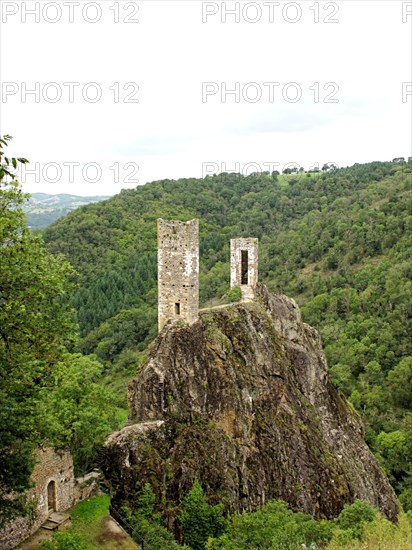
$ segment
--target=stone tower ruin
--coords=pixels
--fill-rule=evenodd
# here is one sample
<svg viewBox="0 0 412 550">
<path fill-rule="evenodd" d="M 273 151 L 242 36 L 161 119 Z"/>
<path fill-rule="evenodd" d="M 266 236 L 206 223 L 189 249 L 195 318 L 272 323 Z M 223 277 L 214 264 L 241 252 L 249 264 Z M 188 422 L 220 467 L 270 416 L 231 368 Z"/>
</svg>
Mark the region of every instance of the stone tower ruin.
<svg viewBox="0 0 412 550">
<path fill-rule="evenodd" d="M 253 299 L 254 294 L 253 288 L 258 282 L 258 238 L 239 238 L 237 239 L 231 239 L 230 243 L 231 247 L 230 266 L 230 284 L 231 288 L 239 286 L 242 292 L 242 300 Z"/>
<path fill-rule="evenodd" d="M 191 324 L 197 321 L 198 317 L 199 303 L 199 229 L 197 219 L 186 222 L 176 221 L 166 221 L 158 218 L 158 323 L 159 333 L 170 318 L 174 320 L 181 319 Z"/>
</svg>

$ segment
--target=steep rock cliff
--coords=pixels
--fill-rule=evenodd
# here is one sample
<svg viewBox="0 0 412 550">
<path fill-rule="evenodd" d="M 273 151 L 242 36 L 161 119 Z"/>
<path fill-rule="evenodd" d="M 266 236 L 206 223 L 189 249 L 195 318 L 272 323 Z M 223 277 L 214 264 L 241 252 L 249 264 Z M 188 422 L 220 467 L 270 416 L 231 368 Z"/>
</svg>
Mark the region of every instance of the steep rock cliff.
<svg viewBox="0 0 412 550">
<path fill-rule="evenodd" d="M 397 514 L 397 502 L 392 488 L 363 440 L 361 424 L 356 414 L 328 380 L 326 361 L 318 332 L 303 322 L 296 302 L 284 296 L 272 295 L 260 283 L 256 288 L 256 301 L 203 311 L 198 322 L 191 326 L 168 323 L 150 348 L 146 364 L 129 386 L 130 426 L 111 435 L 106 444 L 105 472 L 115 491 L 117 501 L 132 500 L 145 482 L 151 482 L 171 527 L 178 503 L 198 477 L 212 501 L 223 500 L 234 511 L 251 510 L 273 498 L 282 498 L 295 509 L 326 518 L 337 516 L 344 504 L 359 498 L 367 500 L 391 519 Z"/>
</svg>

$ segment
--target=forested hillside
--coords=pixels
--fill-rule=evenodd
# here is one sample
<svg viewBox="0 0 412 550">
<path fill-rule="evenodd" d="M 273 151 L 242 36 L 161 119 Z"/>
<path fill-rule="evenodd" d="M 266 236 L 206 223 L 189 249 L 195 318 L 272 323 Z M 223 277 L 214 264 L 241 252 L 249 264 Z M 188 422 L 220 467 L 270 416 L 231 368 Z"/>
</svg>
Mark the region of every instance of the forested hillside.
<svg viewBox="0 0 412 550">
<path fill-rule="evenodd" d="M 201 301 L 204 305 L 222 298 L 229 288 L 229 238 L 248 236 L 259 237 L 259 277 L 271 290 L 294 297 L 302 307 L 305 320 L 320 330 L 326 350 L 332 378 L 362 416 L 367 428 L 367 440 L 382 461 L 404 503 L 412 507 L 411 473 L 412 429 L 412 369 L 410 297 L 411 285 L 410 239 L 412 226 L 411 205 L 412 164 L 374 162 L 320 173 L 283 175 L 264 173 L 249 175 L 225 174 L 199 179 L 163 180 L 122 192 L 106 202 L 89 205 L 72 212 L 47 229 L 44 237 L 51 251 L 64 253 L 79 274 L 79 287 L 73 299 L 82 333 L 79 351 L 96 354 L 113 374 L 133 365 L 156 332 L 156 218 L 200 219 Z"/>
<path fill-rule="evenodd" d="M 71 449 L 77 473 L 83 473 L 92 467 L 95 456 L 108 434 L 124 422 L 123 410 L 118 408 L 115 394 L 103 385 L 103 366 L 94 358 L 69 353 L 77 338 L 77 327 L 70 302 L 73 283 L 73 269 L 63 256 L 54 256 L 46 248 L 39 234 L 32 234 L 27 227 L 22 205 L 28 200 L 16 178 L 17 167 L 28 162 L 24 157 L 8 157 L 6 151 L 12 136 L 0 136 L 0 403 L 0 531 L 8 521 L 17 515 L 34 512 L 32 497 L 27 502 L 24 490 L 32 485 L 30 477 L 35 461 L 34 451 L 40 445 L 53 445 Z M 6 532 L 13 528 L 8 526 Z"/>
<path fill-rule="evenodd" d="M 87 204 L 101 201 L 110 197 L 106 196 L 80 196 L 65 194 L 60 194 L 52 195 L 44 193 L 32 193 L 23 206 L 24 211 L 26 215 L 27 223 L 30 228 L 36 228 L 43 229 L 58 219 L 74 209 Z"/>
</svg>

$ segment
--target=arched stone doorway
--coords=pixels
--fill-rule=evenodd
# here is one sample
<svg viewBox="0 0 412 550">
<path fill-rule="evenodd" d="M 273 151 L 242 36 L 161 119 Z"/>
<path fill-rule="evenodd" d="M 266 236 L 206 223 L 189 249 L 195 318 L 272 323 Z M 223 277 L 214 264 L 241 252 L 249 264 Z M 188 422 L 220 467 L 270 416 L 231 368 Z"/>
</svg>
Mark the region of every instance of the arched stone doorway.
<svg viewBox="0 0 412 550">
<path fill-rule="evenodd" d="M 49 514 L 55 512 L 56 510 L 56 485 L 54 480 L 52 480 L 48 483 L 47 488 L 48 512 Z"/>
</svg>

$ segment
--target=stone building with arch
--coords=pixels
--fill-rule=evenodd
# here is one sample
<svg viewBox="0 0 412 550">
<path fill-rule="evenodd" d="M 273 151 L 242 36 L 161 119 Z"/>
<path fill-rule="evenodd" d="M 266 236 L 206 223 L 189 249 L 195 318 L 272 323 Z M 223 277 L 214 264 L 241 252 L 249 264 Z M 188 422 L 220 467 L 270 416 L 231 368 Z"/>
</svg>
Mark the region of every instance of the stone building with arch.
<svg viewBox="0 0 412 550">
<path fill-rule="evenodd" d="M 42 447 L 36 450 L 36 462 L 31 475 L 33 486 L 26 491 L 26 502 L 32 506 L 33 512 L 24 517 L 18 517 L 6 524 L 0 532 L 0 550 L 9 550 L 14 548 L 45 524 L 55 514 L 63 514 L 78 502 L 95 494 L 98 489 L 97 479 L 98 475 L 95 471 L 83 478 L 75 478 L 71 453 L 67 450 L 50 447 Z"/>
</svg>

